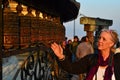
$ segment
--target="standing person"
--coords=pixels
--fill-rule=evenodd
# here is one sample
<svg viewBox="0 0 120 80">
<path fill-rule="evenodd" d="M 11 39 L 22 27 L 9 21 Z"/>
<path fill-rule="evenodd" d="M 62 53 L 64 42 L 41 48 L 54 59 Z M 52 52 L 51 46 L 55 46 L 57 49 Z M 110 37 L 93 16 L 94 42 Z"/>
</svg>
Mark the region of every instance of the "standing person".
<svg viewBox="0 0 120 80">
<path fill-rule="evenodd" d="M 61 47 L 64 49 L 65 49 L 67 44 L 66 41 L 67 40 L 63 40 L 61 43 Z"/>
<path fill-rule="evenodd" d="M 69 38 L 65 37 L 65 41 L 67 45 L 68 43 L 67 39 Z"/>
<path fill-rule="evenodd" d="M 79 39 L 78 36 L 74 36 L 73 43 L 72 41 L 71 48 L 72 56 L 71 59 L 72 57 L 72 62 L 76 61 L 76 50 L 79 43 Z M 71 74 L 72 75 L 71 80 L 79 80 L 79 75 Z"/>
<path fill-rule="evenodd" d="M 79 43 L 79 39 L 78 36 L 74 36 L 74 39 L 72 43 L 72 48 L 71 49 L 73 56 L 72 54 L 73 58 L 72 56 L 73 62 L 76 61 L 76 55 L 75 55 L 77 47 Z"/>
<path fill-rule="evenodd" d="M 89 54 L 93 54 L 94 52 L 93 47 L 89 40 L 87 36 L 83 36 L 81 39 L 81 43 L 79 44 L 77 48 L 76 55 L 77 60 L 78 60 Z M 84 80 L 84 79 L 86 75 L 85 72 L 84 74 L 80 74 L 79 76 L 79 80 Z"/>
<path fill-rule="evenodd" d="M 85 56 L 85 55 L 92 54 L 94 51 L 92 45 L 89 40 L 87 36 L 84 36 L 83 38 L 82 36 L 81 43 L 78 45 L 76 53 L 76 58 L 79 59 Z"/>
<path fill-rule="evenodd" d="M 66 42 L 68 42 L 66 45 L 66 47 L 70 49 L 71 51 L 72 49 L 72 40 L 70 39 Z"/>
<path fill-rule="evenodd" d="M 87 73 L 86 79 L 84 80 L 120 80 L 120 52 L 116 53 L 113 53 L 111 50 L 118 41 L 118 35 L 114 30 L 110 30 L 106 29 L 104 30 L 102 30 L 99 36 L 98 43 L 97 42 L 98 49 L 98 53 L 96 54 L 91 54 L 86 56 L 82 58 L 78 61 L 73 63 L 70 63 L 68 58 L 66 57 L 68 56 L 63 55 L 63 49 L 57 44 L 55 43 L 51 44 L 51 48 L 52 48 L 55 54 L 58 58 L 61 65 L 63 69 L 71 73 L 79 74 L 83 73 Z M 69 53 L 68 49 L 67 51 L 64 51 L 64 52 Z"/>
</svg>

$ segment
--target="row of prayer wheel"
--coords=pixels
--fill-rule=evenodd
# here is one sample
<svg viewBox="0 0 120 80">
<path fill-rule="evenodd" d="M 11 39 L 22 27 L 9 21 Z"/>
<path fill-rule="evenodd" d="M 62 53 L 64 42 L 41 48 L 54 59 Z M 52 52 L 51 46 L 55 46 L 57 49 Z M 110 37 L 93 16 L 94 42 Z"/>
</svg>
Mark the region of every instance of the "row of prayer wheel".
<svg viewBox="0 0 120 80">
<path fill-rule="evenodd" d="M 36 42 L 40 42 L 45 44 L 48 45 L 50 41 L 54 41 L 59 42 L 63 41 L 65 37 L 65 28 L 62 24 L 53 22 L 48 20 L 40 19 L 35 17 L 25 16 L 18 16 L 18 14 L 13 12 L 9 12 L 3 15 L 5 16 L 3 18 L 4 22 L 3 32 L 4 38 L 4 47 L 5 49 L 14 48 L 23 47 L 27 47 L 31 44 Z"/>
</svg>

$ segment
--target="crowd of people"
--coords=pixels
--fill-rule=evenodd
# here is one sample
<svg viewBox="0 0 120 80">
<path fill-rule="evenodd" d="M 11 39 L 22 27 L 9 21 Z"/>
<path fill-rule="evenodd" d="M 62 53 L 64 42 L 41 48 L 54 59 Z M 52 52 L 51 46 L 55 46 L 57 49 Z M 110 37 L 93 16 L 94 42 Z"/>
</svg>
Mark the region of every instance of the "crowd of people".
<svg viewBox="0 0 120 80">
<path fill-rule="evenodd" d="M 71 62 L 74 62 L 80 59 L 86 55 L 91 54 L 95 53 L 94 52 L 94 50 L 90 40 L 89 40 L 88 36 L 82 36 L 82 37 L 80 40 L 78 36 L 74 36 L 72 41 L 72 39 L 67 39 L 67 36 L 65 39 L 62 43 L 61 46 L 63 49 L 69 49 L 71 52 L 72 53 L 70 59 L 71 57 Z M 71 79 L 69 80 L 83 80 L 84 79 L 86 74 L 84 73 L 85 74 L 80 74 L 78 75 L 74 74 L 70 74 L 71 76 L 70 75 Z"/>
<path fill-rule="evenodd" d="M 97 53 L 95 53 L 93 46 L 89 40 L 88 36 L 83 36 L 80 41 L 78 37 L 79 36 L 74 36 L 73 42 L 72 40 L 67 40 L 67 38 L 62 42 L 61 46 L 55 42 L 51 44 L 51 47 L 55 54 L 58 58 L 58 63 L 60 64 L 61 68 L 68 72 L 68 73 L 72 75 L 71 79 L 70 80 L 120 80 L 120 62 L 118 62 L 120 59 L 120 55 L 119 40 L 118 36 L 119 37 L 116 31 L 107 29 L 103 29 L 100 34 L 98 39 L 97 46 Z M 77 75 L 77 79 L 72 79 L 75 76 L 73 75 Z"/>
</svg>

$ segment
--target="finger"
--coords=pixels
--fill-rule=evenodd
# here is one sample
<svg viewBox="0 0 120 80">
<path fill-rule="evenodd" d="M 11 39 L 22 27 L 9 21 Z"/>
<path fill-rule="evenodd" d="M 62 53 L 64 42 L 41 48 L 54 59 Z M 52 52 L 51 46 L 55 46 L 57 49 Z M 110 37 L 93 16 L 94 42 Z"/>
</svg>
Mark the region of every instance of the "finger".
<svg viewBox="0 0 120 80">
<path fill-rule="evenodd" d="M 52 46 L 51 47 L 54 52 L 56 49 L 59 49 L 59 45 L 55 43 L 54 43 L 50 45 Z"/>
<path fill-rule="evenodd" d="M 51 47 L 51 48 L 54 52 L 54 47 L 52 46 Z"/>
<path fill-rule="evenodd" d="M 59 45 L 60 51 L 62 49 L 61 45 Z"/>
<path fill-rule="evenodd" d="M 55 49 L 55 45 L 53 44 L 51 44 L 51 48 L 54 50 Z"/>
<path fill-rule="evenodd" d="M 57 43 L 53 43 L 51 46 L 54 48 L 59 48 L 59 45 Z"/>
<path fill-rule="evenodd" d="M 56 43 L 52 43 L 51 45 L 52 47 L 56 47 Z"/>
<path fill-rule="evenodd" d="M 55 43 L 53 43 L 55 47 L 59 47 L 59 45 L 58 44 L 54 42 Z"/>
</svg>

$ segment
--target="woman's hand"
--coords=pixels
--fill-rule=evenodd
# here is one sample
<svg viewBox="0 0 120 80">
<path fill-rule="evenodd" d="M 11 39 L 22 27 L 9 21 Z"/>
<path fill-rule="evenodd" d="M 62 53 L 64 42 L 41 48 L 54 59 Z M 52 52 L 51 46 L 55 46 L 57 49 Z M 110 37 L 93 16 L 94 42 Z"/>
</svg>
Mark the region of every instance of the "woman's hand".
<svg viewBox="0 0 120 80">
<path fill-rule="evenodd" d="M 63 50 L 60 44 L 59 46 L 58 44 L 54 42 L 54 43 L 51 44 L 51 47 L 55 54 L 59 59 L 63 59 L 65 56 L 63 54 Z"/>
</svg>

